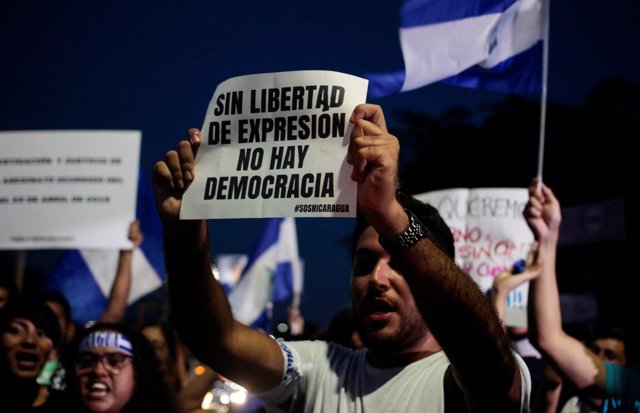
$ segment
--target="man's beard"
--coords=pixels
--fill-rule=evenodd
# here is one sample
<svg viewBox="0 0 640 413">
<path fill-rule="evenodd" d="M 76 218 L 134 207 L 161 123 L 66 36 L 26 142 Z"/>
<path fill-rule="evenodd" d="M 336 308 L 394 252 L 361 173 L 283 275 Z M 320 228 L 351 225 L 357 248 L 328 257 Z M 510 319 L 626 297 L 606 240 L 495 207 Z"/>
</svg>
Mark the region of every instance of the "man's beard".
<svg viewBox="0 0 640 413">
<path fill-rule="evenodd" d="M 368 331 L 363 325 L 361 316 L 356 317 L 357 328 L 361 338 L 367 349 L 377 354 L 393 354 L 402 352 L 414 345 L 419 340 L 428 334 L 428 330 L 420 314 L 417 312 L 407 319 L 404 319 L 399 329 L 394 332 L 390 333 L 383 332 L 384 328 L 378 330 L 372 329 Z"/>
</svg>

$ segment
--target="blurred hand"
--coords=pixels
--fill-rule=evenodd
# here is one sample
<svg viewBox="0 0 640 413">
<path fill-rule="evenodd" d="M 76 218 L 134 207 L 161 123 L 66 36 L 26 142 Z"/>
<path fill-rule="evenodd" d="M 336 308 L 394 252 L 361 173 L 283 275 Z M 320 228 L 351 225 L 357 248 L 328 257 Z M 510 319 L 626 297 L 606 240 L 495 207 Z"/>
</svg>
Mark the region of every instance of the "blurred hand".
<svg viewBox="0 0 640 413">
<path fill-rule="evenodd" d="M 140 224 L 139 220 L 135 220 L 130 224 L 128 238 L 132 243 L 132 249 L 136 249 L 141 245 L 144 240 L 143 232 L 140 229 Z"/>
<path fill-rule="evenodd" d="M 201 143 L 201 139 L 200 130 L 193 128 L 188 131 L 187 140 L 180 141 L 176 150 L 172 150 L 166 153 L 164 160 L 156 162 L 153 167 L 152 184 L 156 206 L 162 222 L 177 221 L 179 216 L 182 198 L 185 190 L 193 180 L 195 176 L 194 162 L 197 151 Z"/>
<path fill-rule="evenodd" d="M 529 200 L 523 214 L 528 225 L 532 231 L 536 240 L 543 240 L 554 234 L 558 234 L 561 221 L 561 211 L 559 202 L 553 193 L 551 189 L 542 183 L 540 192 L 537 192 L 538 181 L 535 177 L 529 187 Z"/>
<path fill-rule="evenodd" d="M 385 223 L 392 222 L 399 212 L 405 214 L 396 198 L 396 193 L 398 181 L 398 162 L 400 147 L 398 139 L 394 136 L 388 133 L 381 106 L 369 104 L 361 104 L 355 108 L 350 120 L 354 125 L 351 136 L 347 161 L 353 166 L 351 178 L 358 183 L 358 204 L 367 219 L 379 233 L 381 228 L 377 224 L 382 223 L 382 230 L 387 229 Z M 395 235 L 403 230 L 409 218 L 405 218 L 400 228 L 390 228 L 391 235 Z"/>
</svg>

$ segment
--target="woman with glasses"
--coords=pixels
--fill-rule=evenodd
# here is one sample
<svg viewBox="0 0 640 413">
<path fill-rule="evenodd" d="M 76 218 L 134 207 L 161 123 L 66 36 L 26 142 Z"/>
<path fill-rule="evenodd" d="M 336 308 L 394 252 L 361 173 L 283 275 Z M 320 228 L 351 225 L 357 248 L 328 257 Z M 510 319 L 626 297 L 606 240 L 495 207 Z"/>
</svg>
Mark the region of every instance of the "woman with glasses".
<svg viewBox="0 0 640 413">
<path fill-rule="evenodd" d="M 168 389 L 159 368 L 159 363 L 153 348 L 145 337 L 137 331 L 123 324 L 98 323 L 79 334 L 75 348 L 76 352 L 72 358 L 73 364 L 69 370 L 75 373 L 70 392 L 78 404 L 78 411 L 107 413 L 144 412 L 177 412 L 172 394 Z"/>
</svg>

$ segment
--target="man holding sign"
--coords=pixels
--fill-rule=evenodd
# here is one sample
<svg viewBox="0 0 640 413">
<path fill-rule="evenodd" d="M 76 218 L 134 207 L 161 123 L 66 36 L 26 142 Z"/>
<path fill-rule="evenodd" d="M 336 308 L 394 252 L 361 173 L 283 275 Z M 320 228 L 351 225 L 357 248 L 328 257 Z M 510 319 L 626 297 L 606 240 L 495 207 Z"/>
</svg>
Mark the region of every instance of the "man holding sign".
<svg viewBox="0 0 640 413">
<path fill-rule="evenodd" d="M 453 249 L 451 233 L 440 231 L 445 225 L 434 211 L 430 222 L 422 223 L 412 210 L 422 203 L 405 202 L 397 196 L 399 141 L 388 132 L 381 107 L 362 103 L 356 107 L 349 121 L 353 127 L 347 158 L 353 180 L 358 183 L 357 204 L 365 224 L 357 237 L 351 287 L 354 308 L 367 349 L 355 352 L 331 343 L 317 342 L 281 342 L 236 322 L 222 288 L 212 275 L 206 220 L 179 221 L 179 215 L 185 189 L 196 178 L 195 155 L 204 137 L 195 129 L 190 130 L 189 137 L 154 166 L 154 189 L 158 210 L 163 221 L 170 296 L 181 332 L 195 356 L 220 373 L 263 397 L 268 407 L 287 411 L 394 412 L 434 411 L 528 412 L 530 379 L 524 363 L 512 351 L 494 310 L 470 277 L 458 268 L 447 252 Z"/>
</svg>

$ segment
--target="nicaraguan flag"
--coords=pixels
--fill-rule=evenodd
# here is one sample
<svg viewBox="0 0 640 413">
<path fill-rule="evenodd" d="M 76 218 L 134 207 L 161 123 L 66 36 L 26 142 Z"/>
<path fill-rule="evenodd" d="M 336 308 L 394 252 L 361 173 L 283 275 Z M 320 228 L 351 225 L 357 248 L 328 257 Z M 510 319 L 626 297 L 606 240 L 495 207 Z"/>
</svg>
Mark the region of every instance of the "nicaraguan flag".
<svg viewBox="0 0 640 413">
<path fill-rule="evenodd" d="M 541 91 L 542 63 L 543 15 L 547 12 L 543 9 L 545 0 L 405 0 L 400 12 L 400 39 L 405 69 L 391 73 L 365 75 L 369 80 L 369 97 L 379 97 L 415 89 L 439 81 L 455 85 L 473 88 L 482 88 L 511 93 L 529 94 Z"/>
<path fill-rule="evenodd" d="M 108 298 L 116 273 L 119 254 L 119 250 L 70 250 L 63 253 L 43 284 L 43 289 L 60 291 L 70 302 L 74 321 L 82 325 L 89 321 L 98 320 L 106 308 Z M 144 239 L 140 248 L 134 251 L 132 266 L 132 280 L 128 302 L 130 304 L 161 286 L 164 279 L 163 241 L 161 224 L 155 208 L 150 182 L 141 171 L 138 180 L 137 209 L 136 214 L 139 220 Z M 123 228 L 124 232 L 129 228 Z"/>
<path fill-rule="evenodd" d="M 229 300 L 236 320 L 251 326 L 261 328 L 265 331 L 269 331 L 270 314 L 269 307 L 271 303 L 283 301 L 290 299 L 294 301 L 298 300 L 302 291 L 302 267 L 298 252 L 298 247 L 295 220 L 291 218 L 271 218 L 266 220 L 263 230 L 257 240 L 239 281 L 232 290 L 229 296 Z"/>
</svg>

